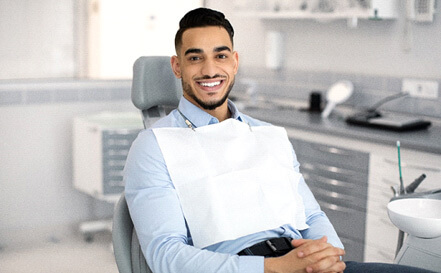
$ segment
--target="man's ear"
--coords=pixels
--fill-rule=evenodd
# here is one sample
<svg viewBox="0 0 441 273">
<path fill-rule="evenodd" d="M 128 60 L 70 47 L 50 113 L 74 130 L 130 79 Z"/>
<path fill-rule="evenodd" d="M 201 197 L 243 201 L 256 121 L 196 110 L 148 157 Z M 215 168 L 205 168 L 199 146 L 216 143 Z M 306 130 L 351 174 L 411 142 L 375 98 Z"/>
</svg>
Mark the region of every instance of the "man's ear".
<svg viewBox="0 0 441 273">
<path fill-rule="evenodd" d="M 175 55 L 171 57 L 171 66 L 174 74 L 176 78 L 180 79 L 181 77 L 181 71 L 179 62 L 179 58 Z"/>
<path fill-rule="evenodd" d="M 239 56 L 236 50 L 235 52 L 234 50 L 233 55 L 235 61 L 234 74 L 236 75 L 238 71 L 239 63 Z"/>
</svg>

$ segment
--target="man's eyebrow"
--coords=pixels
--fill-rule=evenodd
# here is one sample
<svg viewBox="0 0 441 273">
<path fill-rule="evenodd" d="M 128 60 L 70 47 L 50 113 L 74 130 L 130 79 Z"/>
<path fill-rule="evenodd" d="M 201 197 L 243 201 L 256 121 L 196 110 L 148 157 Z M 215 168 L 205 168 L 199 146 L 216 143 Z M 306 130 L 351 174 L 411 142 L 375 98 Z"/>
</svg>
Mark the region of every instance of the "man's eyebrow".
<svg viewBox="0 0 441 273">
<path fill-rule="evenodd" d="M 197 48 L 191 48 L 185 51 L 185 55 L 191 54 L 193 53 L 197 54 L 205 52 L 201 49 Z M 231 49 L 227 46 L 218 46 L 220 47 L 215 47 L 213 51 L 216 52 L 228 51 L 231 52 Z"/>
<path fill-rule="evenodd" d="M 193 53 L 203 53 L 203 50 L 201 49 L 195 48 L 191 48 L 185 51 L 185 55 L 187 55 Z"/>
<path fill-rule="evenodd" d="M 214 52 L 221 52 L 226 50 L 227 51 L 231 52 L 231 49 L 227 46 L 219 46 L 221 47 L 216 47 L 214 50 Z"/>
</svg>

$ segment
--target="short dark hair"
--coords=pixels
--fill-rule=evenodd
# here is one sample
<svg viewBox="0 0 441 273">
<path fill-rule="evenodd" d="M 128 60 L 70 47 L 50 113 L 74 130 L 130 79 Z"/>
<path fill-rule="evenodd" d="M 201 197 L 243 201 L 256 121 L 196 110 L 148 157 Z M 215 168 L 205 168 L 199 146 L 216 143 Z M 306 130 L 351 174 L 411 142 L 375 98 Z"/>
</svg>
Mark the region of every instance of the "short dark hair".
<svg viewBox="0 0 441 273">
<path fill-rule="evenodd" d="M 223 27 L 228 33 L 230 37 L 231 43 L 233 44 L 234 29 L 223 13 L 211 9 L 205 8 L 198 8 L 188 12 L 179 22 L 179 29 L 176 34 L 175 39 L 175 48 L 177 55 L 179 49 L 182 44 L 182 37 L 185 30 L 192 28 L 211 26 L 216 26 Z"/>
</svg>

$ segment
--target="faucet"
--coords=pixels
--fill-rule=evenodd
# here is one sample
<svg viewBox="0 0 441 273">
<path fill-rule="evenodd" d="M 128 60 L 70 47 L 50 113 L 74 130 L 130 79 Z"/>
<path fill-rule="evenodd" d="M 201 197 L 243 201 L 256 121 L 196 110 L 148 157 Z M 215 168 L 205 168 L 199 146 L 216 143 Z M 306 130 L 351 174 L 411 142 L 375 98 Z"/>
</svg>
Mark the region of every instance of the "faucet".
<svg viewBox="0 0 441 273">
<path fill-rule="evenodd" d="M 391 202 L 395 200 L 410 198 L 420 198 L 437 199 L 441 200 L 441 189 L 434 190 L 423 192 L 414 193 L 416 189 L 426 177 L 426 175 L 422 174 L 406 187 L 404 189 L 402 178 L 400 175 L 400 186 L 396 185 L 391 187 L 393 192 L 393 196 L 390 201 Z M 397 256 L 399 252 L 402 247 L 404 240 L 404 232 L 401 230 L 399 230 L 397 245 L 397 247 L 395 255 Z"/>
<path fill-rule="evenodd" d="M 400 183 L 398 189 L 398 186 L 390 186 L 393 192 L 393 196 L 390 201 L 391 202 L 395 200 L 401 199 L 412 198 L 420 198 L 437 199 L 441 200 L 441 189 L 424 192 L 418 193 L 414 192 L 416 189 L 426 177 L 425 173 L 421 175 L 410 184 L 406 187 L 404 187 L 401 168 L 400 141 L 397 141 L 398 158 L 399 176 Z M 402 247 L 404 239 L 404 232 L 401 230 L 399 230 L 397 245 L 397 247 L 395 255 L 397 256 L 399 252 Z"/>
<path fill-rule="evenodd" d="M 399 190 L 398 186 L 391 186 L 391 188 L 393 192 L 393 196 L 390 201 L 398 200 L 399 199 L 414 198 L 418 198 L 437 199 L 441 200 L 441 188 L 439 189 L 431 190 L 423 192 L 414 193 L 416 189 L 426 177 L 426 174 L 422 174 L 417 178 L 402 191 Z"/>
<path fill-rule="evenodd" d="M 391 186 L 391 188 L 393 192 L 394 197 L 390 200 L 392 201 L 396 199 L 404 198 L 404 195 L 410 194 L 414 193 L 415 190 L 421 183 L 426 177 L 426 175 L 424 174 L 422 174 L 410 184 L 406 187 L 403 189 L 405 190 L 398 189 L 398 186 Z M 400 188 L 403 188 L 404 186 L 400 185 Z M 402 183 L 402 179 L 400 179 L 401 184 Z"/>
</svg>

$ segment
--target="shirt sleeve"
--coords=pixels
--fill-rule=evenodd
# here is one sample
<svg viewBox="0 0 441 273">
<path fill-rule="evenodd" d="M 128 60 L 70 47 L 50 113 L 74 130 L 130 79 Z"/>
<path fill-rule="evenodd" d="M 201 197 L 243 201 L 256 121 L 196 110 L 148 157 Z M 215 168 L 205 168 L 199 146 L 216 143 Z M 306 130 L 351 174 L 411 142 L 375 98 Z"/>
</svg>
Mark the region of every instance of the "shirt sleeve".
<svg viewBox="0 0 441 273">
<path fill-rule="evenodd" d="M 264 272 L 264 257 L 243 256 L 209 251 L 192 246 L 191 237 L 188 231 L 177 194 L 172 183 L 160 149 L 152 130 L 144 130 L 133 143 L 128 156 L 124 172 L 125 188 L 125 193 L 131 217 L 138 235 L 141 247 L 147 262 L 153 272 L 171 273 L 176 272 L 183 273 L 187 272 L 198 273 L 217 272 L 221 273 L 248 272 Z"/>
<path fill-rule="evenodd" d="M 303 175 L 299 183 L 298 193 L 302 196 L 305 209 L 306 219 L 306 223 L 309 227 L 308 229 L 302 230 L 300 232 L 303 238 L 310 239 L 319 239 L 326 235 L 328 239 L 328 243 L 332 244 L 335 247 L 344 248 L 344 247 L 328 217 L 326 215 L 321 209 L 313 194 L 305 182 Z M 294 169 L 299 172 L 300 165 L 293 149 L 294 159 Z"/>
</svg>

